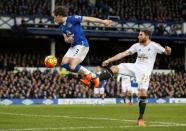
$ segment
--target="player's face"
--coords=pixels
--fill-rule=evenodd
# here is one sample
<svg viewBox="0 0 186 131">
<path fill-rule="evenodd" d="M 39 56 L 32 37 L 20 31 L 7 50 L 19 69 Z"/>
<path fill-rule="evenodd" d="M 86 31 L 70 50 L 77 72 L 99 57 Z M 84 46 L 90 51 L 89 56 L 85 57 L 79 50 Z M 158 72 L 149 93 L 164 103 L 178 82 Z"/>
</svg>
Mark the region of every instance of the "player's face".
<svg viewBox="0 0 186 131">
<path fill-rule="evenodd" d="M 64 23 L 63 22 L 61 16 L 54 16 L 54 21 L 58 24 Z"/>
<path fill-rule="evenodd" d="M 139 43 L 145 43 L 147 41 L 147 37 L 144 32 L 141 32 L 140 30 L 138 37 Z"/>
</svg>

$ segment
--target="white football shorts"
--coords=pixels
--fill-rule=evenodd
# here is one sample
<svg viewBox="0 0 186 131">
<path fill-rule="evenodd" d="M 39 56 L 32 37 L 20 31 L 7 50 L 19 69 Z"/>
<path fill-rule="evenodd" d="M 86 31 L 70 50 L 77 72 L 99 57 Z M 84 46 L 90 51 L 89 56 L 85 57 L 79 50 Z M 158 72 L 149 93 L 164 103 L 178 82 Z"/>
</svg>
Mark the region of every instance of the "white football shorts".
<svg viewBox="0 0 186 131">
<path fill-rule="evenodd" d="M 105 91 L 105 89 L 103 88 L 94 88 L 94 94 L 98 94 L 103 95 Z"/>
<path fill-rule="evenodd" d="M 119 71 L 119 73 L 124 75 L 128 75 L 132 77 L 135 77 L 138 84 L 138 89 L 143 89 L 148 90 L 150 78 L 150 74 L 149 72 L 145 72 L 139 68 L 137 64 L 133 63 L 122 63 L 118 65 Z"/>
<path fill-rule="evenodd" d="M 131 93 L 134 94 L 138 95 L 138 88 L 136 87 L 131 87 Z"/>
<path fill-rule="evenodd" d="M 83 61 L 85 58 L 89 50 L 89 47 L 87 47 L 80 45 L 75 45 L 77 46 L 70 47 L 64 56 L 65 57 L 79 58 L 79 59 Z"/>
<path fill-rule="evenodd" d="M 122 76 L 121 81 L 121 88 L 123 93 L 129 91 L 130 91 L 131 84 L 130 77 L 128 76 Z"/>
</svg>

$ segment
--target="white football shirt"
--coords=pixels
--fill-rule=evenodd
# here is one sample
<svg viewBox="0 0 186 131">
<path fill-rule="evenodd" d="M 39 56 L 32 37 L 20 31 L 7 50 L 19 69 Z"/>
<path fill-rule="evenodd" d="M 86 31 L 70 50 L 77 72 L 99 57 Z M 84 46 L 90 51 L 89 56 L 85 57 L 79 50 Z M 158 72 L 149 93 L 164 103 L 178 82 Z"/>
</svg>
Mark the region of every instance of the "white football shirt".
<svg viewBox="0 0 186 131">
<path fill-rule="evenodd" d="M 164 48 L 159 44 L 152 41 L 147 45 L 145 47 L 144 45 L 140 43 L 136 43 L 131 46 L 127 51 L 130 51 L 132 54 L 137 53 L 137 58 L 135 64 L 143 71 L 148 72 L 146 73 L 150 73 L 152 72 L 156 57 L 158 53 L 161 54 L 164 52 L 165 52 L 165 48 Z"/>
</svg>

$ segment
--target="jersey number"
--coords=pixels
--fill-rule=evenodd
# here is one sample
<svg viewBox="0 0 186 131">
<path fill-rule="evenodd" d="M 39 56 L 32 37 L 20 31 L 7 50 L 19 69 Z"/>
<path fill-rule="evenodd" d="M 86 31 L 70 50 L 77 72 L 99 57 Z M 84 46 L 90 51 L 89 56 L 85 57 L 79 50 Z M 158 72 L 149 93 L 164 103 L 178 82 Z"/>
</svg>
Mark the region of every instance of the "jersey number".
<svg viewBox="0 0 186 131">
<path fill-rule="evenodd" d="M 78 55 L 79 50 L 80 49 L 77 49 L 74 55 L 74 57 L 77 53 Z"/>
</svg>

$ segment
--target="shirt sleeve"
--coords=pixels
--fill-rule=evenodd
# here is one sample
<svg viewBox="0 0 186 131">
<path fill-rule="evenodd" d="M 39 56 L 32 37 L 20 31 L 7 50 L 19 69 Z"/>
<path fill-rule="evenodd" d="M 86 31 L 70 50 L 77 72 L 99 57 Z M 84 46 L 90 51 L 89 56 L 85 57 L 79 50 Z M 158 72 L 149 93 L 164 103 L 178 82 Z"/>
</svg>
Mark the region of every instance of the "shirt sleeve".
<svg viewBox="0 0 186 131">
<path fill-rule="evenodd" d="M 65 32 L 63 25 L 60 25 L 59 28 L 62 33 L 66 33 Z"/>
<path fill-rule="evenodd" d="M 163 48 L 160 44 L 156 43 L 155 44 L 155 48 L 157 53 L 161 54 L 165 52 L 165 48 Z"/>
<path fill-rule="evenodd" d="M 133 54 L 137 52 L 137 47 L 136 49 L 137 45 L 138 44 L 133 44 L 127 51 L 131 52 Z"/>
<path fill-rule="evenodd" d="M 74 16 L 73 17 L 73 22 L 76 23 L 81 23 L 83 18 L 83 16 L 76 15 Z"/>
</svg>

